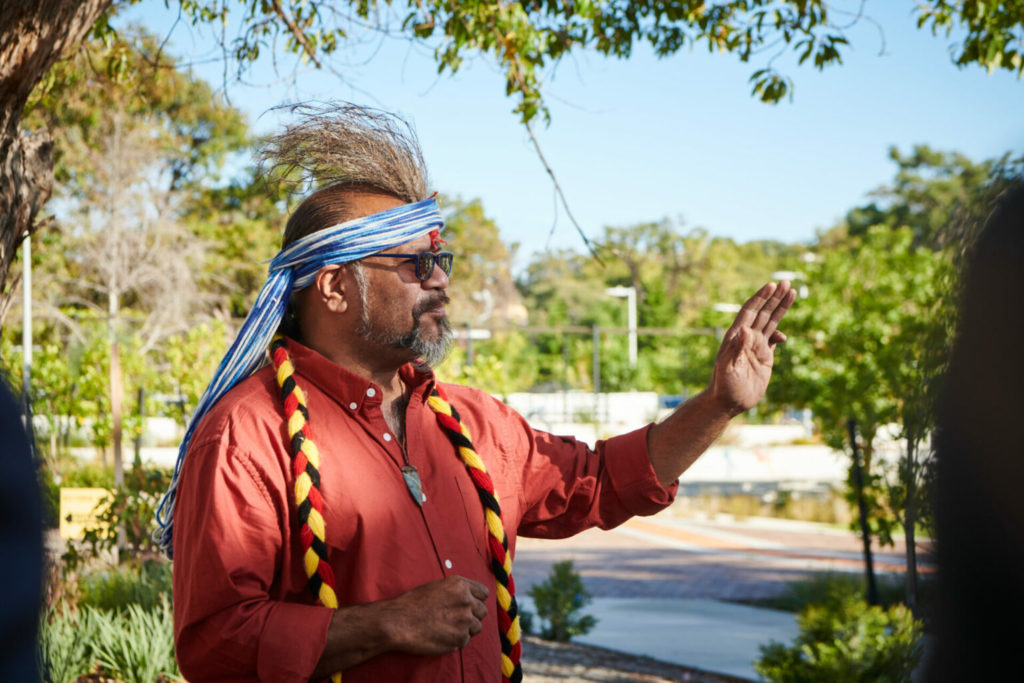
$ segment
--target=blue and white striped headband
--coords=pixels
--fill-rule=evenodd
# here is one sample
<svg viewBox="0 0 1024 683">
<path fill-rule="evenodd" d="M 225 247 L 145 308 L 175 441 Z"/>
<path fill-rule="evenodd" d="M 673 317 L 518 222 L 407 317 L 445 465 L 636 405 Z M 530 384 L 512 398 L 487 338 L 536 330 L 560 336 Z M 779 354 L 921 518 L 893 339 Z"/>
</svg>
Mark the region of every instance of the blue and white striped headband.
<svg viewBox="0 0 1024 683">
<path fill-rule="evenodd" d="M 171 483 L 156 513 L 159 528 L 154 535 L 161 547 L 171 556 L 174 504 L 181 470 L 187 450 L 196 427 L 218 400 L 239 382 L 246 378 L 262 365 L 269 345 L 284 316 L 291 294 L 312 284 L 318 271 L 325 266 L 355 261 L 445 228 L 435 198 L 423 201 L 405 205 L 318 231 L 298 240 L 279 252 L 270 262 L 268 277 L 244 323 L 201 398 L 188 426 L 179 450 Z"/>
</svg>

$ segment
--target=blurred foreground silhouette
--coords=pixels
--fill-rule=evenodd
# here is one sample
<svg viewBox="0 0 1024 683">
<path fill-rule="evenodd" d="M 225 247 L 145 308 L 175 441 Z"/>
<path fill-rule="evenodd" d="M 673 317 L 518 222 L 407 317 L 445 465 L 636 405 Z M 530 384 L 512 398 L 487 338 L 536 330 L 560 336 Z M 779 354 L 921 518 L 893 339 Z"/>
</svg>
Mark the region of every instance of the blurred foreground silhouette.
<svg viewBox="0 0 1024 683">
<path fill-rule="evenodd" d="M 939 409 L 937 438 L 938 468 L 937 519 L 941 594 L 934 657 L 924 681 L 991 681 L 1020 680 L 1023 668 L 1019 652 L 1024 636 L 1024 451 L 1021 430 L 1024 416 L 1024 321 L 1021 304 L 1024 287 L 1024 182 L 1018 182 L 1003 198 L 985 226 L 969 256 L 957 335 Z"/>
<path fill-rule="evenodd" d="M 0 585 L 4 594 L 0 599 L 0 681 L 40 681 L 36 657 L 37 635 L 41 605 L 43 555 L 42 544 L 41 503 L 35 464 L 23 425 L 21 409 L 9 391 L 4 378 L 0 375 Z"/>
</svg>

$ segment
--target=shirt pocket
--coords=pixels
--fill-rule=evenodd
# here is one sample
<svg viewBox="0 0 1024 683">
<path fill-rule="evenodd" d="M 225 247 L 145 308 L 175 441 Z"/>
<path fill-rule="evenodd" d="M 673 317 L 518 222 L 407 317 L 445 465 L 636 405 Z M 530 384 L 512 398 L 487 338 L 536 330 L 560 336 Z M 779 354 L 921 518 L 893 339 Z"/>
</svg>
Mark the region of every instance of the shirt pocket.
<svg viewBox="0 0 1024 683">
<path fill-rule="evenodd" d="M 464 476 L 455 476 L 455 483 L 462 501 L 462 509 L 467 531 L 472 539 L 474 547 L 479 555 L 485 559 L 489 558 L 487 538 L 487 527 L 484 508 L 476 488 L 468 474 Z"/>
</svg>

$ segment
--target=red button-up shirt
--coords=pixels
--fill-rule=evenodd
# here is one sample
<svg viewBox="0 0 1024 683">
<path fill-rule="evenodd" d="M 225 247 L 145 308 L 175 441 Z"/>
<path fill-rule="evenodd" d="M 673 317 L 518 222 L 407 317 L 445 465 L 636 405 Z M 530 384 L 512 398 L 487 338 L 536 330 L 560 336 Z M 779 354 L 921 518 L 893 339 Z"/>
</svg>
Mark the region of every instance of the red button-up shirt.
<svg viewBox="0 0 1024 683">
<path fill-rule="evenodd" d="M 332 610 L 318 605 L 309 590 L 300 552 L 289 448 L 280 395 L 271 368 L 264 368 L 231 390 L 202 421 L 193 438 L 181 477 L 174 518 L 174 609 L 177 656 L 183 675 L 190 681 L 307 681 L 322 655 Z M 483 631 L 456 653 L 433 657 L 386 653 L 343 672 L 346 683 L 406 681 L 500 681 L 500 656 L 494 583 L 488 559 L 484 513 L 469 475 L 426 402 L 434 375 L 407 365 L 399 370 L 412 395 L 406 413 L 407 458 L 419 470 L 426 499 L 421 508 L 414 503 L 400 471 L 404 457 L 384 418 L 379 387 L 347 371 L 300 344 L 289 342 L 298 382 L 306 393 L 313 438 L 320 451 L 326 539 L 340 605 L 391 599 L 419 585 L 455 574 L 470 578 L 491 588 Z M 520 415 L 482 391 L 447 383 L 443 388 L 467 427 L 498 493 L 511 550 L 517 534 L 559 539 L 593 526 L 610 528 L 635 515 L 653 514 L 671 502 L 675 490 L 660 487 L 647 457 L 646 428 L 596 444 L 596 451 L 573 439 L 533 430 Z"/>
</svg>

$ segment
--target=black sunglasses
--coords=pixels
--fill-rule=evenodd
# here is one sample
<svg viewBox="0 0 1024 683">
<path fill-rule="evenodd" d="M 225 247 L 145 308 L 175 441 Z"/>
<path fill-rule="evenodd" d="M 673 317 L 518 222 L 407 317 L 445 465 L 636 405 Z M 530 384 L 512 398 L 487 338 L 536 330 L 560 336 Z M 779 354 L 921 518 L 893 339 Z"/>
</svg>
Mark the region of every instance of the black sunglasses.
<svg viewBox="0 0 1024 683">
<path fill-rule="evenodd" d="M 425 251 L 415 254 L 379 253 L 371 255 L 375 257 L 384 257 L 414 260 L 416 265 L 415 271 L 417 278 L 421 281 L 427 281 L 432 275 L 435 265 L 441 269 L 447 276 L 451 274 L 454 256 L 452 252 L 439 252 Z"/>
</svg>

